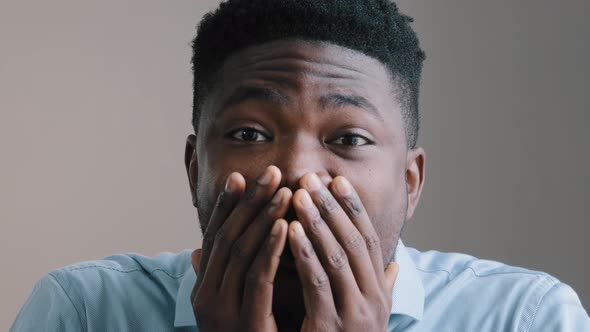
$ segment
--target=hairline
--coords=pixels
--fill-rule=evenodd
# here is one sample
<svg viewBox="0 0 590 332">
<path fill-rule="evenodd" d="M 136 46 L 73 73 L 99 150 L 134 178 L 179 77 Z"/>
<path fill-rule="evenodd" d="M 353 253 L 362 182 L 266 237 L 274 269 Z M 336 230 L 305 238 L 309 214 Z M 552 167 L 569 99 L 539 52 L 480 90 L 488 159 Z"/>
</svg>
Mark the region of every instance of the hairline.
<svg viewBox="0 0 590 332">
<path fill-rule="evenodd" d="M 410 81 L 389 65 L 377 58 L 352 47 L 336 43 L 328 40 L 300 37 L 287 37 L 277 39 L 251 44 L 244 48 L 238 49 L 227 55 L 223 61 L 219 64 L 218 68 L 206 77 L 200 80 L 202 82 L 199 87 L 195 87 L 195 93 L 197 93 L 197 89 L 201 89 L 205 91 L 198 91 L 199 97 L 203 99 L 197 105 L 193 105 L 193 113 L 198 116 L 197 125 L 201 123 L 200 119 L 202 114 L 202 111 L 213 91 L 217 88 L 220 80 L 219 78 L 227 62 L 233 57 L 240 53 L 249 49 L 263 46 L 271 43 L 282 42 L 301 42 L 308 43 L 316 47 L 328 46 L 333 46 L 342 48 L 352 52 L 361 54 L 370 58 L 378 62 L 386 72 L 388 78 L 391 85 L 392 91 L 390 91 L 391 96 L 399 101 L 405 139 L 407 148 L 409 149 L 408 132 L 409 123 L 406 119 L 411 111 L 412 90 Z M 195 127 L 193 122 L 193 131 L 198 135 L 198 126 Z"/>
</svg>

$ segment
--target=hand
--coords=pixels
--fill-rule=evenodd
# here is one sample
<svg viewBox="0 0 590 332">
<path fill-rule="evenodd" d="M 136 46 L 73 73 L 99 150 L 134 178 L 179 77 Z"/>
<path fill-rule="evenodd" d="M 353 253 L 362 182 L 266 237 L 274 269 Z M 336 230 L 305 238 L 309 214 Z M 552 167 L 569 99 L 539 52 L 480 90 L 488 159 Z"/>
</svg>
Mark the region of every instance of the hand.
<svg viewBox="0 0 590 332">
<path fill-rule="evenodd" d="M 384 272 L 380 240 L 358 196 L 348 181 L 340 176 L 335 178 L 330 185 L 330 189 L 323 185 L 316 174 L 307 174 L 301 180 L 301 189 L 294 193 L 293 204 L 300 222 L 294 221 L 289 226 L 289 244 L 295 258 L 296 266 L 303 288 L 305 315 L 301 331 L 385 331 L 388 324 L 392 302 L 391 295 L 399 267 L 396 263 L 391 263 Z"/>
<path fill-rule="evenodd" d="M 276 191 L 282 178 L 278 167 L 269 166 L 251 187 L 246 189 L 245 180 L 239 173 L 232 173 L 227 180 L 225 190 L 220 195 L 205 231 L 202 250 L 193 252 L 192 263 L 198 278 L 191 296 L 194 314 L 200 331 L 276 331 L 277 327 L 272 312 L 273 282 L 286 241 L 288 225 L 282 218 L 287 211 L 292 198 L 292 193 L 287 187 Z"/>
</svg>

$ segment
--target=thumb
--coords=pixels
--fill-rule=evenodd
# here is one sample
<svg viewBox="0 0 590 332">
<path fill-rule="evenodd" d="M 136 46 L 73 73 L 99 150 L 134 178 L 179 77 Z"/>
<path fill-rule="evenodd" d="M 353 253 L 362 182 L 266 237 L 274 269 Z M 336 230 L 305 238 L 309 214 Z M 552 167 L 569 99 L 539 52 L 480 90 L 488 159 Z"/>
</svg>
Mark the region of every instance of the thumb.
<svg viewBox="0 0 590 332">
<path fill-rule="evenodd" d="M 390 294 L 393 292 L 394 285 L 399 271 L 399 265 L 395 262 L 390 262 L 385 270 L 385 277 L 387 289 L 388 289 Z"/>
<path fill-rule="evenodd" d="M 194 270 L 196 275 L 198 275 L 199 266 L 200 262 L 201 254 L 202 249 L 197 249 L 193 251 L 191 255 L 191 262 Z"/>
</svg>

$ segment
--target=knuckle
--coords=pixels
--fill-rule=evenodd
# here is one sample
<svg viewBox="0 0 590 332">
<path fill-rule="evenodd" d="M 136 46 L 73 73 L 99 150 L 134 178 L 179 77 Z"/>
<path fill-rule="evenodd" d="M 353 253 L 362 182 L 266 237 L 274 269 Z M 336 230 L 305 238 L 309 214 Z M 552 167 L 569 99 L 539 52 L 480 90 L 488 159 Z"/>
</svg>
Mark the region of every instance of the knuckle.
<svg viewBox="0 0 590 332">
<path fill-rule="evenodd" d="M 361 234 L 357 231 L 353 230 L 346 238 L 344 242 L 345 247 L 349 249 L 350 251 L 354 253 L 358 249 L 365 245 L 365 240 Z"/>
<path fill-rule="evenodd" d="M 325 222 L 318 214 L 311 216 L 310 219 L 309 223 L 310 225 L 310 230 L 315 233 L 317 233 L 321 232 L 322 228 L 325 227 Z"/>
<path fill-rule="evenodd" d="M 227 229 L 224 224 L 224 226 L 221 227 L 214 236 L 214 243 L 220 243 L 224 242 L 227 238 Z"/>
<path fill-rule="evenodd" d="M 330 284 L 328 275 L 324 272 L 320 272 L 315 274 L 310 278 L 309 283 L 311 287 L 315 290 L 320 291 L 325 291 L 329 289 L 330 289 Z"/>
<path fill-rule="evenodd" d="M 344 327 L 342 323 L 336 318 L 326 319 L 325 315 L 318 315 L 318 318 L 314 319 L 313 324 L 313 328 L 310 330 L 317 332 L 335 332 L 344 331 Z"/>
<path fill-rule="evenodd" d="M 272 280 L 268 280 L 266 279 L 256 271 L 251 270 L 246 274 L 245 279 L 245 283 L 246 287 L 254 289 L 257 289 L 273 285 L 273 281 Z"/>
<path fill-rule="evenodd" d="M 326 190 L 322 190 L 322 191 L 319 197 L 319 208 L 323 214 L 330 214 L 335 212 L 338 206 L 337 202 Z"/>
<path fill-rule="evenodd" d="M 245 247 L 243 241 L 237 240 L 231 248 L 231 253 L 232 259 L 236 260 L 240 260 L 245 259 L 248 255 L 248 251 Z"/>
<path fill-rule="evenodd" d="M 265 242 L 262 247 L 258 254 L 262 257 L 262 258 L 267 259 L 272 256 L 273 250 L 273 241 L 271 240 L 272 237 L 276 237 L 276 235 L 271 235 L 271 238 L 270 238 L 266 241 Z"/>
<path fill-rule="evenodd" d="M 230 329 L 228 330 L 225 326 L 218 331 L 235 331 L 252 332 L 256 332 L 260 331 L 260 320 L 259 322 L 260 313 L 255 314 L 251 312 L 255 309 L 253 308 L 243 307 L 242 314 L 238 322 L 238 326 L 234 329 Z M 264 313 L 264 318 L 273 318 L 272 313 Z"/>
<path fill-rule="evenodd" d="M 307 259 L 308 259 L 312 258 L 316 256 L 315 250 L 313 248 L 312 244 L 308 241 L 307 241 L 302 245 L 301 250 L 301 257 Z"/>
<path fill-rule="evenodd" d="M 344 317 L 348 317 L 345 325 L 348 325 L 358 327 L 359 330 L 371 326 L 375 326 L 375 322 L 382 322 L 387 321 L 387 317 L 389 316 L 389 313 L 385 313 L 384 309 L 380 307 L 369 306 L 365 304 L 361 304 L 351 308 L 345 309 Z"/>
<path fill-rule="evenodd" d="M 364 210 L 363 206 L 358 197 L 350 197 L 345 200 L 345 205 L 350 215 L 356 217 L 362 215 Z"/>
<path fill-rule="evenodd" d="M 330 267 L 335 270 L 341 270 L 347 266 L 348 264 L 348 258 L 345 252 L 342 248 L 338 248 L 328 255 L 328 262 Z"/>
<path fill-rule="evenodd" d="M 381 246 L 379 238 L 375 235 L 374 234 L 372 235 L 366 235 L 364 238 L 367 249 L 369 252 L 373 252 L 381 249 Z"/>
</svg>

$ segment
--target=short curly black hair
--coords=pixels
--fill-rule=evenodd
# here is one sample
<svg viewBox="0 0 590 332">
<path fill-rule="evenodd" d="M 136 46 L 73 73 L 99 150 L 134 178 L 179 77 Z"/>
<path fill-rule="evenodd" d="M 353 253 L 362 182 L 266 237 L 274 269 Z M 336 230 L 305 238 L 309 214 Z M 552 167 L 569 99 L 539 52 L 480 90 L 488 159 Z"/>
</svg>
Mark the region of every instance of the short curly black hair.
<svg viewBox="0 0 590 332">
<path fill-rule="evenodd" d="M 402 114 L 404 120 L 408 148 L 413 149 L 417 143 L 420 119 L 418 108 L 418 99 L 421 75 L 425 54 L 420 47 L 416 34 L 410 25 L 413 19 L 401 13 L 396 4 L 388 0 L 229 0 L 221 3 L 217 9 L 205 15 L 199 25 L 196 37 L 193 41 L 193 55 L 192 59 L 194 79 L 193 110 L 193 128 L 197 133 L 202 104 L 212 86 L 216 74 L 230 55 L 247 47 L 281 39 L 297 39 L 332 43 L 344 47 L 361 52 L 380 61 L 389 69 L 392 78 L 400 89 L 403 108 Z"/>
</svg>

